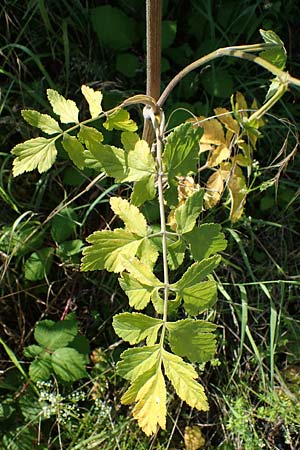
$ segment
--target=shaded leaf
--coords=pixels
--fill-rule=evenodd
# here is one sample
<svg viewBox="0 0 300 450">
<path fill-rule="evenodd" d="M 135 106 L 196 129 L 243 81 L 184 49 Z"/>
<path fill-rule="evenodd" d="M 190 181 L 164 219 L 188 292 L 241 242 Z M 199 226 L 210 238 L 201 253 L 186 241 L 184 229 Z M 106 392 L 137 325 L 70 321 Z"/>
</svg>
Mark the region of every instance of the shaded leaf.
<svg viewBox="0 0 300 450">
<path fill-rule="evenodd" d="M 278 45 L 273 48 L 268 49 L 260 53 L 259 56 L 264 59 L 268 61 L 280 69 L 283 70 L 285 67 L 287 59 L 287 54 L 285 49 L 284 44 L 275 32 L 268 30 L 268 31 L 260 29 L 260 33 L 265 43 L 270 43 Z"/>
<path fill-rule="evenodd" d="M 178 239 L 178 240 L 168 245 L 167 250 L 167 257 L 169 268 L 172 270 L 176 270 L 183 262 L 185 254 L 186 247 L 186 243 L 182 239 Z"/>
<path fill-rule="evenodd" d="M 185 427 L 184 438 L 185 448 L 186 446 L 185 450 L 197 450 L 205 447 L 206 442 L 204 437 L 199 426 L 195 425 L 193 426 L 189 426 Z"/>
<path fill-rule="evenodd" d="M 64 134 L 62 144 L 67 153 L 74 164 L 80 169 L 84 169 L 85 165 L 84 148 L 82 145 L 75 136 L 71 136 L 68 134 Z"/>
<path fill-rule="evenodd" d="M 31 281 L 36 281 L 44 279 L 49 272 L 50 271 L 53 259 L 53 255 L 54 251 L 53 248 L 47 247 L 40 249 L 36 252 L 32 253 L 26 261 L 24 265 L 24 271 L 25 279 Z"/>
<path fill-rule="evenodd" d="M 82 84 L 81 89 L 82 93 L 87 101 L 89 106 L 89 110 L 92 118 L 94 118 L 98 116 L 102 111 L 102 107 L 101 105 L 103 96 L 101 92 L 100 91 L 96 91 L 92 88 L 88 86 Z"/>
<path fill-rule="evenodd" d="M 127 156 L 124 152 L 123 149 L 108 145 L 103 145 L 102 143 L 98 143 L 97 146 L 93 145 L 89 149 L 93 155 L 100 163 L 101 167 L 103 167 L 108 176 L 115 178 L 116 182 L 121 182 L 125 180 L 128 172 Z"/>
<path fill-rule="evenodd" d="M 28 110 L 22 110 L 21 113 L 24 120 L 32 126 L 39 128 L 40 130 L 49 135 L 57 134 L 62 132 L 62 130 L 59 125 L 57 121 L 50 116 L 46 114 L 42 114 L 34 110 Z"/>
<path fill-rule="evenodd" d="M 205 193 L 204 189 L 196 191 L 186 199 L 186 201 L 175 210 L 175 218 L 177 226 L 177 232 L 182 234 L 186 233 L 190 231 L 194 228 L 197 219 L 202 210 L 204 193 Z"/>
<path fill-rule="evenodd" d="M 60 243 L 66 241 L 74 232 L 76 228 L 77 215 L 74 209 L 70 207 L 66 207 L 57 213 L 51 220 L 51 236 L 55 242 Z"/>
<path fill-rule="evenodd" d="M 205 321 L 189 319 L 186 319 L 175 322 L 167 322 L 167 328 L 169 331 L 169 342 L 172 350 L 176 355 L 188 358 L 191 362 L 196 362 L 203 363 L 212 359 L 214 356 L 216 349 L 216 339 L 212 332 L 216 329 L 216 325 Z"/>
<path fill-rule="evenodd" d="M 157 339 L 157 334 L 163 323 L 161 319 L 152 318 L 143 314 L 137 313 L 122 313 L 114 316 L 113 321 L 113 327 L 117 335 L 132 345 L 140 342 L 146 338 L 147 345 L 151 346 L 154 345 Z"/>
<path fill-rule="evenodd" d="M 180 290 L 198 283 L 203 280 L 220 264 L 221 258 L 218 254 L 212 257 L 195 263 L 191 265 L 183 275 L 181 279 L 174 284 L 171 285 L 171 287 Z"/>
<path fill-rule="evenodd" d="M 30 364 L 29 371 L 29 375 L 33 382 L 39 381 L 39 380 L 43 381 L 47 381 L 50 377 L 51 373 L 53 372 L 52 367 L 51 355 L 45 352 L 44 352 L 37 356 L 36 359 Z"/>
<path fill-rule="evenodd" d="M 214 305 L 217 299 L 217 287 L 215 281 L 204 281 L 199 283 L 192 286 L 186 287 L 179 291 L 178 295 L 182 297 L 184 301 L 184 307 L 187 313 L 194 316 L 202 313 Z"/>
<path fill-rule="evenodd" d="M 47 96 L 53 110 L 53 112 L 59 116 L 62 123 L 78 123 L 78 119 L 79 111 L 74 101 L 66 99 L 56 91 L 52 89 L 47 89 Z"/>
<path fill-rule="evenodd" d="M 55 350 L 66 346 L 73 341 L 77 333 L 77 321 L 71 318 L 72 319 L 67 319 L 57 322 L 50 320 L 44 320 L 38 323 L 35 328 L 34 335 L 35 339 L 41 347 L 46 348 L 49 350 Z"/>
<path fill-rule="evenodd" d="M 125 131 L 121 133 L 121 142 L 124 148 L 127 153 L 132 150 L 134 150 L 136 144 L 140 139 L 137 133 L 129 131 Z"/>
<path fill-rule="evenodd" d="M 88 376 L 85 367 L 86 364 L 84 355 L 83 355 L 76 350 L 72 348 L 60 348 L 52 354 L 52 366 L 55 373 L 61 380 L 68 382 L 73 382 Z"/>
<path fill-rule="evenodd" d="M 40 137 L 28 140 L 23 143 L 17 144 L 10 152 L 17 157 L 13 160 L 13 176 L 19 175 L 25 172 L 31 171 L 37 168 L 40 174 L 46 171 L 54 164 L 56 158 L 57 152 L 55 145 L 55 138 L 47 139 L 43 137 Z"/>
<path fill-rule="evenodd" d="M 145 176 L 134 183 L 133 189 L 130 200 L 131 200 L 131 203 L 139 207 L 140 206 L 147 201 L 154 199 L 156 194 L 156 191 L 154 183 L 155 181 L 155 176 L 154 174 L 149 176 Z"/>
<path fill-rule="evenodd" d="M 225 249 L 227 245 L 227 241 L 226 241 L 223 233 L 221 233 L 221 226 L 218 224 L 208 223 L 210 224 L 202 224 L 198 227 L 194 228 L 191 232 L 186 234 L 184 237 L 190 245 L 193 258 L 197 261 L 208 257 L 215 253 L 216 253 Z"/>
</svg>

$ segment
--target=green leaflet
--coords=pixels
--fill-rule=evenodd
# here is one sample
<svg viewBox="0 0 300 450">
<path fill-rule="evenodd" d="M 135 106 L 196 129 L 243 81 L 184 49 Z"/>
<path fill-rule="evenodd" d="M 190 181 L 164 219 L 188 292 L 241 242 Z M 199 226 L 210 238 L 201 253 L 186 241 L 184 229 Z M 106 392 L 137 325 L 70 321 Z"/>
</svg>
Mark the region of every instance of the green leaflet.
<svg viewBox="0 0 300 450">
<path fill-rule="evenodd" d="M 216 339 L 212 332 L 216 329 L 216 325 L 202 320 L 185 319 L 175 322 L 167 322 L 167 328 L 169 331 L 169 342 L 172 350 L 177 356 L 186 357 L 192 362 L 203 363 L 212 359 L 214 356 L 216 349 Z"/>
<path fill-rule="evenodd" d="M 192 255 L 195 260 L 198 261 L 208 257 L 213 254 L 225 249 L 227 245 L 227 242 L 224 237 L 224 234 L 220 232 L 221 226 L 218 224 L 208 223 L 210 224 L 203 224 L 184 235 L 184 237 L 190 245 Z"/>
<path fill-rule="evenodd" d="M 114 316 L 113 321 L 113 326 L 116 334 L 124 340 L 129 342 L 132 345 L 140 342 L 146 338 L 146 344 L 150 346 L 154 345 L 157 339 L 157 334 L 163 323 L 161 319 L 152 318 L 143 314 L 137 313 L 122 313 Z"/>
<path fill-rule="evenodd" d="M 175 128 L 175 130 L 169 135 L 163 156 L 163 160 L 167 170 L 169 179 L 173 178 L 180 175 L 187 176 L 190 172 L 195 173 L 197 164 L 199 149 L 199 141 L 204 131 L 199 127 L 195 127 L 190 123 L 185 123 Z"/>
<path fill-rule="evenodd" d="M 96 147 L 95 145 L 89 147 L 89 150 L 104 169 L 108 176 L 115 178 L 116 182 L 121 182 L 125 179 L 128 172 L 128 167 L 126 158 L 126 154 L 124 153 L 123 149 L 108 145 L 105 145 L 99 142 Z"/>
<path fill-rule="evenodd" d="M 26 261 L 24 265 L 24 269 L 25 279 L 31 281 L 35 281 L 44 279 L 49 272 L 50 271 L 53 259 L 54 249 L 50 247 L 44 247 L 31 254 Z"/>
<path fill-rule="evenodd" d="M 204 312 L 209 308 L 214 305 L 217 299 L 217 287 L 215 281 L 205 281 L 185 288 L 181 291 L 179 291 L 178 296 L 182 297 L 184 301 L 184 306 L 187 313 L 191 315 L 197 315 Z"/>
<path fill-rule="evenodd" d="M 93 245 L 83 248 L 83 255 L 81 270 L 85 271 L 92 270 L 101 270 L 105 268 L 106 270 L 118 273 L 124 270 L 123 257 L 125 256 L 134 257 L 142 240 L 135 235 L 122 229 L 116 229 L 112 231 L 97 231 L 95 232 L 87 238 L 87 242 Z"/>
<path fill-rule="evenodd" d="M 276 33 L 270 30 L 267 31 L 260 29 L 260 33 L 265 43 L 269 43 L 276 44 L 278 47 L 271 48 L 264 51 L 259 54 L 260 57 L 268 61 L 283 71 L 285 69 L 287 58 L 287 53 L 285 49 L 284 44 Z"/>
<path fill-rule="evenodd" d="M 142 179 L 146 176 L 152 175 L 156 172 L 154 160 L 149 147 L 146 141 L 140 139 L 135 145 L 134 149 L 128 152 L 128 176 L 122 181 L 138 181 Z"/>
<path fill-rule="evenodd" d="M 192 231 L 196 223 L 198 217 L 202 210 L 203 203 L 203 199 L 205 191 L 204 188 L 193 193 L 192 195 L 188 197 L 184 204 L 179 206 L 175 211 L 175 217 L 177 228 L 177 232 L 183 234 Z"/>
<path fill-rule="evenodd" d="M 137 130 L 138 128 L 135 122 L 131 119 L 129 114 L 126 110 L 122 109 L 118 109 L 111 114 L 107 116 L 107 120 L 105 121 L 103 125 L 106 129 L 110 131 L 114 129 L 119 130 L 129 131 L 133 132 Z"/>
<path fill-rule="evenodd" d="M 123 255 L 122 258 L 124 270 L 128 271 L 131 275 L 141 283 L 145 285 L 155 287 L 159 287 L 163 286 L 159 279 L 155 276 L 149 266 L 143 263 L 136 258 L 127 256 L 128 255 Z"/>
<path fill-rule="evenodd" d="M 171 288 L 178 289 L 180 290 L 198 283 L 203 280 L 220 264 L 221 258 L 219 255 L 215 255 L 215 256 L 195 263 L 190 266 L 184 274 L 181 279 L 171 286 Z"/>
<path fill-rule="evenodd" d="M 57 322 L 50 320 L 44 320 L 37 324 L 35 328 L 34 335 L 35 339 L 40 346 L 49 350 L 56 350 L 60 348 L 65 347 L 73 341 L 78 332 L 76 320 L 72 320 L 72 318 Z"/>
<path fill-rule="evenodd" d="M 39 128 L 40 130 L 49 135 L 57 134 L 62 132 L 62 130 L 59 125 L 57 121 L 50 116 L 46 114 L 42 114 L 34 110 L 28 110 L 22 110 L 21 113 L 24 120 L 32 126 Z"/>
<path fill-rule="evenodd" d="M 160 350 L 160 345 L 157 345 L 141 347 L 133 348 L 124 351 L 121 355 L 121 360 L 117 364 L 117 373 L 124 378 L 132 381 L 139 377 L 143 373 L 153 368 L 157 363 L 159 359 L 161 348 Z"/>
<path fill-rule="evenodd" d="M 171 270 L 176 270 L 183 262 L 185 254 L 186 247 L 186 243 L 182 239 L 178 239 L 178 240 L 169 244 L 167 250 L 168 252 L 167 256 L 168 264 Z"/>
<path fill-rule="evenodd" d="M 205 393 L 202 385 L 195 380 L 198 376 L 192 365 L 186 363 L 178 356 L 170 353 L 162 349 L 162 356 L 165 373 L 171 382 L 178 396 L 190 406 L 199 410 L 207 411 L 209 407 Z"/>
<path fill-rule="evenodd" d="M 64 134 L 62 144 L 64 148 L 68 154 L 72 162 L 80 169 L 84 169 L 85 165 L 84 149 L 83 145 L 79 142 L 77 138 L 68 134 Z"/>
<path fill-rule="evenodd" d="M 134 309 L 140 310 L 144 309 L 150 301 L 156 290 L 153 286 L 146 285 L 141 283 L 133 277 L 126 273 L 122 273 L 122 278 L 119 278 L 119 283 L 121 287 L 124 291 L 128 297 L 130 306 L 136 308 Z"/>
<path fill-rule="evenodd" d="M 128 153 L 129 151 L 133 150 L 136 144 L 140 139 L 137 133 L 129 131 L 125 131 L 121 133 L 121 142 L 123 146 L 125 151 Z"/>
<path fill-rule="evenodd" d="M 44 381 L 49 379 L 50 376 L 52 371 L 52 358 L 50 354 L 43 352 L 34 359 L 35 360 L 31 362 L 29 369 L 29 375 L 31 379 L 35 382 L 40 380 Z"/>
<path fill-rule="evenodd" d="M 101 172 L 104 170 L 102 165 L 99 160 L 101 153 L 102 147 L 101 143 L 103 140 L 103 134 L 95 128 L 86 126 L 81 124 L 80 130 L 77 136 L 80 142 L 86 146 L 87 150 L 84 150 L 84 158 L 85 166 Z"/>
<path fill-rule="evenodd" d="M 142 263 L 151 268 L 153 268 L 156 262 L 159 255 L 157 247 L 151 239 L 147 238 L 142 240 L 137 252 L 137 256 L 141 261 Z"/>
<path fill-rule="evenodd" d="M 47 96 L 53 110 L 53 112 L 59 116 L 62 123 L 78 123 L 78 119 L 79 111 L 74 101 L 66 99 L 56 91 L 52 89 L 47 89 Z"/>
<path fill-rule="evenodd" d="M 147 230 L 147 225 L 146 220 L 142 213 L 138 209 L 136 206 L 130 204 L 127 200 L 121 198 L 115 197 L 110 198 L 110 205 L 113 210 L 123 221 L 125 225 L 125 230 L 130 232 L 135 233 L 140 236 L 146 236 Z"/>
<path fill-rule="evenodd" d="M 139 206 L 143 205 L 146 201 L 154 199 L 156 195 L 156 191 L 154 183 L 155 181 L 155 176 L 154 174 L 149 176 L 147 175 L 142 178 L 134 183 L 133 190 L 131 196 L 131 203 L 137 206 Z"/>
<path fill-rule="evenodd" d="M 68 382 L 73 382 L 88 376 L 85 367 L 86 363 L 84 355 L 83 355 L 73 348 L 69 348 L 61 348 L 57 350 L 52 354 L 51 361 L 53 369 L 56 375 L 62 380 Z"/>
<path fill-rule="evenodd" d="M 101 105 L 103 96 L 101 92 L 100 91 L 96 91 L 92 88 L 82 84 L 81 89 L 82 93 L 87 101 L 89 106 L 89 110 L 92 118 L 94 118 L 98 116 L 102 111 L 102 107 Z"/>
<path fill-rule="evenodd" d="M 25 172 L 31 171 L 37 168 L 40 174 L 46 171 L 52 166 L 55 161 L 57 153 L 55 145 L 55 138 L 48 139 L 43 137 L 40 137 L 28 140 L 23 143 L 17 144 L 10 152 L 17 157 L 13 160 L 13 176 L 19 175 Z"/>
</svg>

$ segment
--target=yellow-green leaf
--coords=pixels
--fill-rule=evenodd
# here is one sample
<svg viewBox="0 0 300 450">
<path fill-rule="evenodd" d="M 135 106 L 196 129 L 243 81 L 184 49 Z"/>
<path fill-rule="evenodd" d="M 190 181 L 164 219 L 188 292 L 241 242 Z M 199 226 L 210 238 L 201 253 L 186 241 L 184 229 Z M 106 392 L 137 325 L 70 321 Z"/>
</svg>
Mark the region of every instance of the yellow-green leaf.
<svg viewBox="0 0 300 450">
<path fill-rule="evenodd" d="M 159 287 L 164 284 L 155 276 L 150 268 L 146 265 L 136 258 L 129 256 L 123 254 L 122 259 L 124 267 L 128 272 L 132 274 L 133 277 L 141 283 L 145 285 L 155 287 Z"/>
<path fill-rule="evenodd" d="M 126 110 L 122 109 L 118 109 L 112 113 L 108 115 L 107 119 L 104 123 L 103 125 L 106 129 L 110 131 L 114 129 L 135 132 L 138 128 L 135 122 L 131 119 L 129 114 Z"/>
<path fill-rule="evenodd" d="M 199 189 L 201 190 L 196 191 L 191 195 L 187 198 L 185 202 L 177 208 L 175 210 L 175 219 L 177 227 L 177 232 L 182 234 L 186 233 L 190 231 L 194 228 L 197 219 L 202 210 L 204 193 L 204 189 Z"/>
<path fill-rule="evenodd" d="M 197 373 L 192 365 L 186 363 L 178 356 L 170 353 L 164 350 L 162 350 L 163 363 L 166 374 L 175 389 L 178 396 L 190 406 L 199 410 L 207 411 L 209 407 L 203 386 L 196 381 Z"/>
<path fill-rule="evenodd" d="M 160 328 L 162 327 L 163 321 L 160 319 L 153 318 L 140 313 L 121 313 L 114 316 L 113 321 L 113 327 L 117 335 L 123 339 L 123 340 L 128 341 L 131 345 L 136 344 L 146 339 L 147 345 L 151 346 L 154 345 L 157 339 L 157 335 Z"/>
<path fill-rule="evenodd" d="M 62 123 L 78 123 L 78 119 L 79 111 L 74 101 L 65 99 L 63 96 L 56 91 L 52 89 L 47 89 L 47 93 L 48 99 L 52 107 L 54 113 L 59 116 Z"/>
<path fill-rule="evenodd" d="M 40 130 L 49 135 L 57 134 L 62 132 L 62 130 L 59 125 L 57 121 L 50 116 L 46 114 L 42 114 L 37 111 L 27 109 L 29 110 L 22 110 L 21 113 L 24 120 L 32 126 L 39 128 Z"/>
<path fill-rule="evenodd" d="M 187 313 L 194 316 L 202 313 L 214 305 L 217 299 L 217 287 L 215 281 L 204 281 L 199 283 L 192 286 L 186 287 L 180 291 L 179 290 L 178 296 L 182 297 L 184 301 L 184 307 Z"/>
<path fill-rule="evenodd" d="M 137 207 L 131 204 L 125 199 L 118 197 L 111 197 L 110 202 L 111 207 L 116 214 L 122 219 L 125 225 L 127 231 L 134 233 L 140 236 L 145 236 L 147 232 L 147 225 L 146 220 L 142 213 L 138 209 Z"/>
<path fill-rule="evenodd" d="M 125 131 L 121 133 L 121 141 L 124 148 L 126 152 L 128 152 L 132 150 L 134 150 L 136 144 L 140 139 L 137 133 L 129 131 Z"/>
<path fill-rule="evenodd" d="M 88 86 L 82 84 L 81 89 L 82 93 L 87 101 L 89 106 L 89 110 L 92 118 L 94 118 L 98 116 L 102 111 L 102 107 L 101 105 L 103 96 L 101 92 L 100 91 L 96 91 L 92 88 Z"/>
<path fill-rule="evenodd" d="M 131 203 L 139 207 L 140 206 L 147 201 L 152 199 L 155 198 L 156 193 L 155 184 L 155 176 L 154 174 L 149 176 L 147 175 L 134 183 L 133 190 L 131 196 Z"/>
<path fill-rule="evenodd" d="M 147 142 L 143 140 L 140 140 L 136 142 L 134 149 L 128 152 L 128 174 L 123 181 L 136 181 L 140 180 L 146 176 L 152 175 L 156 172 L 154 160 Z"/>
<path fill-rule="evenodd" d="M 231 199 L 231 204 L 230 219 L 233 223 L 239 220 L 242 216 L 248 190 L 245 178 L 241 168 L 235 165 L 228 182 L 228 188 L 230 193 Z"/>
<path fill-rule="evenodd" d="M 191 265 L 183 275 L 181 279 L 174 284 L 173 283 L 170 287 L 176 290 L 180 290 L 198 283 L 203 280 L 220 264 L 221 258 L 218 254 L 214 256 L 195 263 Z"/>
<path fill-rule="evenodd" d="M 82 145 L 75 136 L 71 136 L 68 134 L 64 134 L 64 137 L 62 143 L 63 146 L 72 161 L 78 168 L 82 170 L 85 166 L 84 148 Z"/>
<path fill-rule="evenodd" d="M 136 308 L 134 309 L 140 310 L 144 309 L 150 301 L 151 297 L 154 293 L 156 289 L 152 286 L 147 285 L 140 282 L 130 275 L 124 272 L 119 280 L 119 284 L 124 291 L 128 297 L 130 306 Z"/>
<path fill-rule="evenodd" d="M 128 380 L 132 381 L 136 379 L 140 376 L 145 372 L 149 370 L 155 366 L 159 360 L 160 352 L 160 345 L 156 345 L 132 348 L 125 350 L 121 355 L 121 359 L 117 365 L 117 373 L 122 377 Z"/>
<path fill-rule="evenodd" d="M 13 176 L 19 175 L 25 172 L 31 171 L 37 168 L 40 174 L 46 171 L 54 164 L 56 158 L 57 152 L 55 145 L 55 138 L 47 139 L 43 137 L 39 137 L 37 138 L 31 139 L 22 143 L 18 144 L 12 149 L 11 153 L 16 156 L 13 162 Z"/>
</svg>

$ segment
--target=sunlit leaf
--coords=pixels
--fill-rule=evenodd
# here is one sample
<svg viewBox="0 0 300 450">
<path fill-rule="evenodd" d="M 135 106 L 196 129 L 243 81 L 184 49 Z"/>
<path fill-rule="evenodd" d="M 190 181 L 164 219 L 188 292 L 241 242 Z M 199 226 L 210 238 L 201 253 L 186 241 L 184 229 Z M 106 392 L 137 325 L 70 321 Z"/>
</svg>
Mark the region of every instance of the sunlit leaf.
<svg viewBox="0 0 300 450">
<path fill-rule="evenodd" d="M 195 263 L 191 265 L 183 275 L 180 280 L 170 287 L 181 290 L 185 288 L 193 285 L 198 283 L 203 280 L 216 269 L 220 262 L 221 258 L 218 254 L 209 258 Z"/>
<path fill-rule="evenodd" d="M 149 370 L 155 366 L 159 359 L 161 349 L 159 344 L 156 345 L 132 348 L 125 350 L 121 355 L 121 359 L 117 365 L 117 373 L 122 377 L 128 380 L 132 381 L 137 378 L 145 372 Z"/>
<path fill-rule="evenodd" d="M 21 113 L 24 120 L 32 126 L 39 128 L 40 130 L 49 135 L 57 134 L 62 132 L 62 130 L 59 125 L 57 121 L 50 116 L 46 114 L 42 114 L 34 110 L 28 110 L 22 110 Z"/>
<path fill-rule="evenodd" d="M 217 287 L 215 281 L 204 281 L 199 283 L 192 286 L 187 287 L 179 291 L 178 295 L 183 298 L 184 302 L 184 307 L 187 313 L 194 316 L 202 313 L 214 305 L 217 299 Z"/>
<path fill-rule="evenodd" d="M 111 207 L 114 212 L 122 219 L 125 225 L 125 229 L 130 232 L 135 233 L 140 236 L 145 236 L 147 232 L 147 225 L 146 220 L 142 213 L 138 209 L 137 207 L 131 204 L 125 199 L 118 197 L 111 197 L 110 202 Z"/>
<path fill-rule="evenodd" d="M 29 375 L 32 381 L 36 382 L 42 380 L 40 381 L 45 381 L 49 379 L 50 376 L 53 371 L 52 365 L 51 356 L 50 354 L 43 351 L 43 352 L 34 359 L 31 363 L 29 369 Z"/>
<path fill-rule="evenodd" d="M 186 199 L 186 201 L 175 210 L 175 219 L 177 227 L 177 232 L 182 234 L 186 233 L 190 231 L 194 228 L 197 219 L 202 210 L 204 193 L 204 189 L 196 191 Z"/>
<path fill-rule="evenodd" d="M 186 248 L 186 244 L 183 239 L 178 239 L 178 240 L 168 245 L 167 250 L 167 256 L 168 264 L 171 270 L 176 270 L 183 262 L 185 254 Z"/>
<path fill-rule="evenodd" d="M 143 239 L 140 246 L 139 247 L 137 252 L 137 256 L 140 260 L 142 263 L 151 268 L 153 268 L 158 258 L 159 254 L 157 247 L 154 242 L 150 239 L 149 238 L 147 239 Z"/>
<path fill-rule="evenodd" d="M 152 175 L 156 173 L 155 164 L 154 160 L 147 142 L 143 140 L 139 140 L 135 145 L 134 149 L 128 152 L 128 174 L 123 181 L 138 181 L 142 179 L 146 176 Z"/>
<path fill-rule="evenodd" d="M 63 138 L 62 144 L 64 148 L 68 154 L 73 163 L 80 169 L 82 170 L 85 166 L 84 148 L 82 145 L 75 136 L 70 136 L 70 135 L 66 133 Z"/>
<path fill-rule="evenodd" d="M 155 176 L 154 174 L 149 176 L 145 176 L 134 183 L 133 189 L 130 200 L 131 200 L 131 203 L 137 206 L 140 206 L 147 201 L 152 199 L 155 198 L 156 193 L 155 184 L 154 185 L 155 180 Z"/>
<path fill-rule="evenodd" d="M 174 131 L 168 136 L 163 157 L 164 162 L 168 171 L 169 178 L 182 175 L 185 176 L 191 172 L 195 173 L 197 165 L 199 149 L 199 141 L 203 133 L 202 128 L 193 126 L 193 123 L 188 122 L 176 127 Z"/>
<path fill-rule="evenodd" d="M 167 322 L 167 328 L 169 331 L 169 342 L 172 350 L 176 355 L 188 358 L 191 362 L 197 362 L 202 363 L 211 360 L 214 356 L 216 349 L 216 337 L 211 333 L 216 329 L 216 325 L 213 324 L 206 321 L 189 319 L 185 319 L 175 322 Z"/>
<path fill-rule="evenodd" d="M 94 118 L 98 116 L 102 111 L 102 107 L 101 105 L 103 96 L 101 92 L 100 91 L 96 91 L 92 88 L 88 86 L 82 84 L 81 89 L 82 93 L 87 101 L 89 106 L 89 110 L 92 118 Z"/>
<path fill-rule="evenodd" d="M 56 158 L 57 152 L 55 145 L 55 138 L 47 139 L 43 137 L 40 137 L 28 140 L 23 143 L 17 144 L 10 152 L 17 157 L 13 160 L 13 176 L 19 175 L 25 172 L 31 171 L 37 168 L 40 174 L 46 171 L 54 164 Z"/>
<path fill-rule="evenodd" d="M 124 255 L 122 257 L 124 268 L 127 271 L 132 274 L 133 277 L 141 283 L 145 285 L 154 287 L 158 287 L 163 285 L 153 273 L 151 269 L 146 265 L 136 258 Z"/>
<path fill-rule="evenodd" d="M 129 131 L 133 132 L 137 130 L 138 128 L 135 122 L 131 119 L 129 114 L 127 110 L 121 109 L 117 109 L 117 110 L 107 116 L 107 120 L 105 121 L 103 125 L 106 129 L 110 131 L 114 129 L 119 130 Z"/>
<path fill-rule="evenodd" d="M 132 150 L 134 150 L 136 144 L 140 139 L 137 133 L 129 131 L 123 131 L 121 135 L 121 141 L 124 148 L 126 152 L 128 152 Z"/>
<path fill-rule="evenodd" d="M 154 345 L 157 339 L 157 334 L 163 323 L 161 319 L 150 317 L 140 313 L 122 313 L 114 316 L 113 321 L 113 327 L 117 335 L 132 345 L 140 342 L 146 338 L 147 345 L 151 346 Z"/>
<path fill-rule="evenodd" d="M 221 144 L 212 150 L 207 161 L 207 165 L 212 168 L 217 166 L 222 162 L 230 157 L 231 153 L 231 151 L 226 144 Z"/>
<path fill-rule="evenodd" d="M 197 120 L 200 122 L 200 126 L 204 129 L 203 134 L 200 141 L 201 144 L 210 144 L 217 145 L 224 144 L 226 143 L 225 138 L 224 131 L 221 123 L 216 119 L 208 119 L 203 116 L 200 116 Z"/>
<path fill-rule="evenodd" d="M 53 112 L 59 116 L 62 123 L 78 123 L 78 119 L 79 111 L 74 101 L 66 99 L 56 91 L 52 89 L 47 89 L 47 96 L 53 110 Z"/>
<path fill-rule="evenodd" d="M 208 178 L 206 186 L 206 192 L 204 196 L 204 205 L 206 209 L 210 209 L 217 205 L 220 201 L 222 194 L 224 190 L 224 178 L 223 178 L 221 170 L 218 170 L 215 172 Z M 228 174 L 229 176 L 229 171 Z"/>
<path fill-rule="evenodd" d="M 184 437 L 185 449 L 186 450 L 198 450 L 205 447 L 206 442 L 204 437 L 199 426 L 195 425 L 193 426 L 189 426 L 185 427 Z"/>
<path fill-rule="evenodd" d="M 228 182 L 228 188 L 230 193 L 231 199 L 231 204 L 230 219 L 233 223 L 239 220 L 243 213 L 243 210 L 248 190 L 245 178 L 243 173 L 241 169 L 236 165 L 235 165 Z"/>
<path fill-rule="evenodd" d="M 205 223 L 195 228 L 189 233 L 184 236 L 186 240 L 190 243 L 191 251 L 193 258 L 197 261 L 199 261 L 225 249 L 227 245 L 224 235 L 221 231 L 221 226 L 218 224 L 209 223 Z"/>
<path fill-rule="evenodd" d="M 164 369 L 167 376 L 171 382 L 178 396 L 190 406 L 199 410 L 207 411 L 209 407 L 206 396 L 204 392 L 203 386 L 196 381 L 197 373 L 192 365 L 186 363 L 178 356 L 163 350 L 162 352 Z"/>
<path fill-rule="evenodd" d="M 287 54 L 285 49 L 284 44 L 277 34 L 270 30 L 265 30 L 259 29 L 260 33 L 265 43 L 271 43 L 276 45 L 276 47 L 265 50 L 259 54 L 260 57 L 268 61 L 280 69 L 283 70 L 285 67 L 287 59 Z"/>
<path fill-rule="evenodd" d="M 95 232 L 87 238 L 87 242 L 91 244 L 91 245 L 83 249 L 83 255 L 81 270 L 85 271 L 92 270 L 100 270 L 104 269 L 118 273 L 124 270 L 123 257 L 124 256 L 134 257 L 141 242 L 141 241 L 137 236 L 122 229 L 116 229 L 112 231 L 108 230 Z"/>
<path fill-rule="evenodd" d="M 151 297 L 155 293 L 156 288 L 150 285 L 144 284 L 135 279 L 134 277 L 126 273 L 122 273 L 122 278 L 119 279 L 119 283 L 121 287 L 124 291 L 128 297 L 130 306 L 138 310 L 142 310 L 147 306 L 150 301 Z"/>
</svg>

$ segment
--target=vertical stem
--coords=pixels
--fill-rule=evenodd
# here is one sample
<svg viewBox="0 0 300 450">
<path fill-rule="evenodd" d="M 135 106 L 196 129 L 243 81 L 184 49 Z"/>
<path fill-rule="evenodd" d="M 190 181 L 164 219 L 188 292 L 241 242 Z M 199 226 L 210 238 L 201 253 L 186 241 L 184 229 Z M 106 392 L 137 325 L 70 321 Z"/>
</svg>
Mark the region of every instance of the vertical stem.
<svg viewBox="0 0 300 450">
<path fill-rule="evenodd" d="M 147 67 L 146 69 L 147 75 L 146 90 L 146 94 L 152 97 L 156 100 L 159 98 L 160 92 L 160 73 L 161 51 L 161 33 L 162 11 L 162 0 L 146 0 L 146 63 Z M 143 139 L 147 141 L 150 147 L 151 147 L 153 140 L 153 129 L 150 122 L 146 120 L 144 122 Z"/>
</svg>

